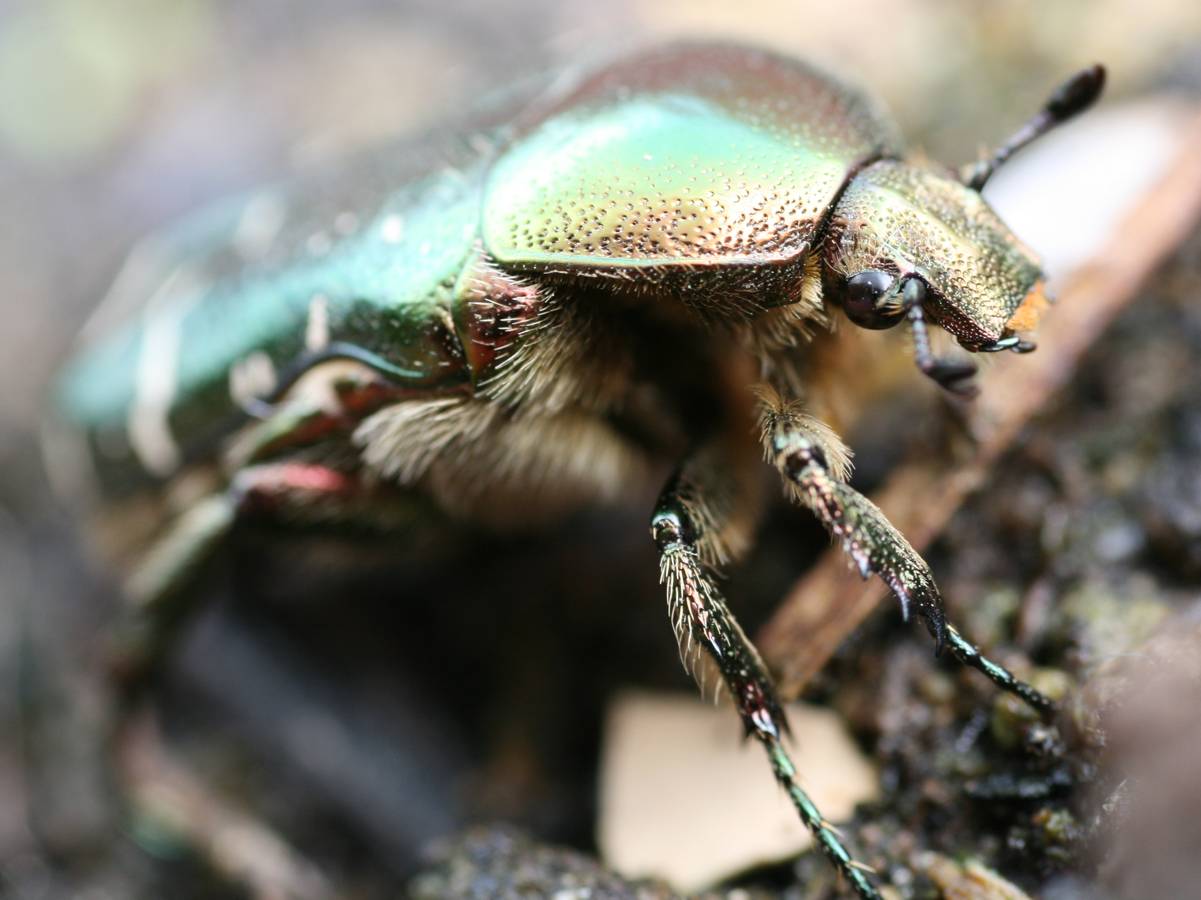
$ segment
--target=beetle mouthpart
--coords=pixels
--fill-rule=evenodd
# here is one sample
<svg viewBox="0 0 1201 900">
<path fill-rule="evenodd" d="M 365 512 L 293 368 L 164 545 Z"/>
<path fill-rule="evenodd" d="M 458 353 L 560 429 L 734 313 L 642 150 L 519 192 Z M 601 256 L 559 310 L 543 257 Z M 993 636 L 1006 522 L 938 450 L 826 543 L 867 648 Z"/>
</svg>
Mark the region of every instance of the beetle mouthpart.
<svg viewBox="0 0 1201 900">
<path fill-rule="evenodd" d="M 995 171 L 1015 153 L 1039 137 L 1090 107 L 1099 97 L 1104 87 L 1106 75 L 1106 69 L 1098 64 L 1079 71 L 1056 89 L 1037 114 L 1025 123 L 987 159 L 965 166 L 961 171 L 961 179 L 965 185 L 974 190 L 980 191 Z"/>
<path fill-rule="evenodd" d="M 905 281 L 902 293 L 903 302 L 913 335 L 915 350 L 915 361 L 919 369 L 943 388 L 965 398 L 972 398 L 978 393 L 978 389 L 971 379 L 977 372 L 976 364 L 966 360 L 960 361 L 941 359 L 935 356 L 932 351 L 922 303 L 925 297 L 925 286 L 919 277 L 908 277 Z"/>
<path fill-rule="evenodd" d="M 973 352 L 993 353 L 1008 350 L 1021 354 L 1032 352 L 1037 349 L 1037 345 L 1031 341 L 1023 339 L 1017 335 L 1008 335 L 992 343 L 968 347 Z"/>
<path fill-rule="evenodd" d="M 931 357 L 925 365 L 919 358 L 918 364 L 924 374 L 936 381 L 943 389 L 966 399 L 971 399 L 978 395 L 979 389 L 972 380 L 977 372 L 976 364 L 966 361 L 950 361 Z"/>
</svg>

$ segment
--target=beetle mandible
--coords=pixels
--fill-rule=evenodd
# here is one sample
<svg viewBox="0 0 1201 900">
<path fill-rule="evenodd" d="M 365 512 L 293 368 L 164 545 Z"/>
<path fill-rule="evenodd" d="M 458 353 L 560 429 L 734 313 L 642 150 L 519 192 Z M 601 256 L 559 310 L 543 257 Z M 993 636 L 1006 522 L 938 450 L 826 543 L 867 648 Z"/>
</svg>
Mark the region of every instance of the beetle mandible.
<svg viewBox="0 0 1201 900">
<path fill-rule="evenodd" d="M 384 528 L 396 497 L 419 494 L 448 513 L 507 527 L 620 495 L 634 473 L 666 459 L 677 463 L 650 521 L 671 621 L 691 671 L 714 669 L 806 827 L 860 897 L 880 897 L 871 880 L 801 788 L 782 739 L 788 727 L 764 665 L 719 593 L 713 573 L 745 553 L 758 510 L 753 466 L 760 451 L 778 471 L 792 500 L 812 510 L 865 578 L 875 573 L 953 655 L 1042 711 L 1052 702 L 980 653 L 948 623 L 929 567 L 872 503 L 848 485 L 850 452 L 812 412 L 824 401 L 806 371 L 811 348 L 840 317 L 869 330 L 908 323 L 919 368 L 951 393 L 971 395 L 974 366 L 934 356 L 926 329 L 937 324 L 971 352 L 1034 349 L 1024 337 L 1044 306 L 1039 264 L 979 195 L 989 175 L 1016 150 L 1093 103 L 1105 80 L 1100 66 L 1078 73 L 994 155 L 957 173 L 906 157 L 899 133 L 875 102 L 805 63 L 759 50 L 723 45 L 687 45 L 646 51 L 561 85 L 436 166 L 379 155 L 198 215 L 142 253 L 158 260 L 120 288 L 142 311 L 81 351 L 59 382 L 60 417 L 87 447 L 93 473 L 113 498 L 144 482 L 163 495 L 182 477 L 207 479 L 208 493 L 172 519 L 128 580 L 129 611 L 117 630 L 122 684 L 138 685 L 174 630 L 188 577 L 249 516 L 289 523 L 378 521 Z"/>
</svg>

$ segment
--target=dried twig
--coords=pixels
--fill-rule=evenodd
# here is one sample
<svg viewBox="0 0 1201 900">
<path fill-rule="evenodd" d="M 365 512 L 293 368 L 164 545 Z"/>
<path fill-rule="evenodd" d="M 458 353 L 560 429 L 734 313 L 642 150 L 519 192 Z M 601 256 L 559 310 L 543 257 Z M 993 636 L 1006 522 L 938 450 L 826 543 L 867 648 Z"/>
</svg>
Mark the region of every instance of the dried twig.
<svg viewBox="0 0 1201 900">
<path fill-rule="evenodd" d="M 1201 217 L 1201 118 L 1181 141 L 1183 149 L 1162 177 L 1133 208 L 1089 263 L 1079 268 L 1065 283 L 1058 303 L 1039 331 L 1040 352 L 987 370 L 980 378 L 982 390 L 969 423 L 978 440 L 974 456 L 957 462 L 941 459 L 914 460 L 899 467 L 873 499 L 920 552 L 930 544 L 969 494 L 977 488 L 1026 423 L 1070 377 L 1083 354 L 1117 314 L 1137 297 L 1140 286 L 1188 235 Z M 811 571 L 800 579 L 758 636 L 758 645 L 778 678 L 782 695 L 791 700 L 885 596 L 885 589 L 875 580 L 865 583 L 849 569 L 839 548 L 831 548 Z"/>
</svg>

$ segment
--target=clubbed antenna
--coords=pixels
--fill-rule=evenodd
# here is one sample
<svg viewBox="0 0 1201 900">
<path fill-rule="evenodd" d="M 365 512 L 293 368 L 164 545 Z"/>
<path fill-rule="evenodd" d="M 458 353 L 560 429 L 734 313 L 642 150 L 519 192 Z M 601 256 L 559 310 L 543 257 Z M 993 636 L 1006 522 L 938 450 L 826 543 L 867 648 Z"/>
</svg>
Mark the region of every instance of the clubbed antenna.
<svg viewBox="0 0 1201 900">
<path fill-rule="evenodd" d="M 1094 65 L 1077 73 L 1060 86 L 1050 97 L 1042 109 L 1022 126 L 1000 147 L 989 158 L 964 167 L 961 172 L 961 178 L 967 186 L 977 191 L 982 189 L 994 172 L 1016 152 L 1037 138 L 1088 108 L 1097 100 L 1104 86 L 1106 73 L 1102 65 Z"/>
</svg>

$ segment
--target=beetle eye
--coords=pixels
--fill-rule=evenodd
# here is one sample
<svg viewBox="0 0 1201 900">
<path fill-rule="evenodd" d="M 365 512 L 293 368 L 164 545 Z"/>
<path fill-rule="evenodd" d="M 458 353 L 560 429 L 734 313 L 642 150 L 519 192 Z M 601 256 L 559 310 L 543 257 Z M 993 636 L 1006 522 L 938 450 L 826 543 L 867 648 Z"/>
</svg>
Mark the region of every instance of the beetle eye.
<svg viewBox="0 0 1201 900">
<path fill-rule="evenodd" d="M 903 316 L 904 310 L 899 302 L 880 302 L 893 285 L 895 278 L 892 274 L 878 270 L 866 270 L 856 274 L 847 280 L 843 300 L 844 310 L 851 321 L 864 328 L 881 329 L 890 327 L 898 323 Z"/>
</svg>

